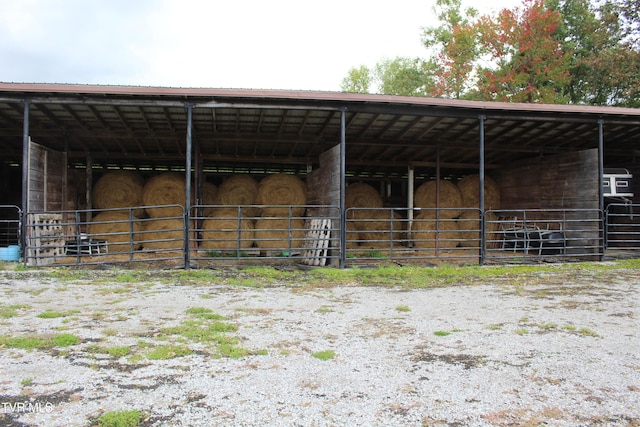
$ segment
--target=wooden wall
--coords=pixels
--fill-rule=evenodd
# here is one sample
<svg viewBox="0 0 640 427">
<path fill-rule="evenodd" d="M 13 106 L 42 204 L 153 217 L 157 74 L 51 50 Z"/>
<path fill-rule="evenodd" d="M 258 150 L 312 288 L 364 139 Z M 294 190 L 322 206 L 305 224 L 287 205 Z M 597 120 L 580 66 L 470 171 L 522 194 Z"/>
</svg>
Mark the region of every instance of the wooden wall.
<svg viewBox="0 0 640 427">
<path fill-rule="evenodd" d="M 30 140 L 29 145 L 28 197 L 27 195 L 28 202 L 27 211 L 32 212 L 55 211 L 65 210 L 65 206 L 67 182 L 67 161 L 66 154 L 49 149 Z"/>
<path fill-rule="evenodd" d="M 569 253 L 597 253 L 602 237 L 600 232 L 598 160 L 597 148 L 578 152 L 565 153 L 557 155 L 531 158 L 503 168 L 500 173 L 499 183 L 501 188 L 503 210 L 516 209 L 532 209 L 543 210 L 537 214 L 542 219 L 554 219 L 563 220 L 569 247 L 574 246 Z M 555 209 L 565 211 L 558 213 L 549 211 Z M 537 217 L 527 217 L 535 221 Z"/>
</svg>

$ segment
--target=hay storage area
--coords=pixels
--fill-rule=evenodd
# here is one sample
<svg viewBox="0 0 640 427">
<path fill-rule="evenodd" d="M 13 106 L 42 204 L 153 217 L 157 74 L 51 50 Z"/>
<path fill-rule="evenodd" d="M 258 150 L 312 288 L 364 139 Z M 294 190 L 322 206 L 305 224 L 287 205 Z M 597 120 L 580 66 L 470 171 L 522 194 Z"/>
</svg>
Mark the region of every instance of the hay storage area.
<svg viewBox="0 0 640 427">
<path fill-rule="evenodd" d="M 219 189 L 215 184 L 205 181 L 202 185 L 202 199 L 199 203 L 206 206 L 216 204 Z M 208 216 L 210 212 L 210 208 L 203 208 L 203 215 Z M 195 195 L 192 199 L 192 203 L 196 203 L 196 199 Z"/>
<path fill-rule="evenodd" d="M 449 180 L 430 180 L 422 184 L 415 190 L 414 197 L 414 204 L 416 208 L 440 209 L 440 218 L 457 218 L 462 212 L 461 208 L 463 207 L 462 196 L 457 186 Z M 428 216 L 432 218 L 436 218 L 436 212 L 434 210 L 420 213 L 423 217 Z"/>
<path fill-rule="evenodd" d="M 255 228 L 255 243 L 258 248 L 263 249 L 268 249 L 287 250 L 289 247 L 297 249 L 303 247 L 303 241 L 305 234 L 304 225 L 304 220 L 297 218 L 287 219 L 289 218 L 261 218 L 256 221 Z"/>
<path fill-rule="evenodd" d="M 345 190 L 345 208 L 383 208 L 383 200 L 381 195 L 375 188 L 368 184 L 363 182 L 357 182 L 347 186 Z"/>
<path fill-rule="evenodd" d="M 377 247 L 389 247 L 392 240 L 394 246 L 404 243 L 406 226 L 406 223 L 398 213 L 385 209 L 371 210 L 362 211 L 362 217 L 360 214 L 358 219 L 348 221 L 347 224 L 352 224 L 353 227 L 359 231 L 360 246 Z M 393 221 L 391 216 L 393 213 Z"/>
<path fill-rule="evenodd" d="M 479 211 L 473 210 L 467 210 L 458 219 L 458 228 L 460 231 L 460 246 L 465 247 L 480 247 L 480 240 L 481 236 L 480 229 L 480 215 Z M 488 243 L 499 239 L 497 216 L 494 214 L 489 212 L 485 214 L 486 226 L 486 239 Z"/>
<path fill-rule="evenodd" d="M 469 175 L 464 177 L 458 182 L 457 186 L 462 197 L 462 207 L 469 208 L 479 208 L 480 204 L 479 196 L 480 184 L 480 177 L 477 175 Z M 499 210 L 501 207 L 501 195 L 499 185 L 491 178 L 485 175 L 484 182 L 484 186 L 485 210 Z"/>
<path fill-rule="evenodd" d="M 94 185 L 92 191 L 92 204 L 95 209 L 110 209 L 137 207 L 143 205 L 143 196 L 144 180 L 140 174 L 134 171 L 126 170 L 109 171 L 101 176 Z M 140 218 L 145 212 L 141 209 L 136 209 L 133 214 Z"/>
<path fill-rule="evenodd" d="M 147 215 L 152 218 L 162 218 L 182 216 L 182 209 L 176 207 L 152 208 L 152 206 L 169 205 L 181 205 L 184 209 L 186 189 L 186 181 L 184 175 L 173 172 L 165 172 L 148 180 L 143 189 L 143 202 Z"/>
<path fill-rule="evenodd" d="M 253 221 L 243 216 L 239 219 L 238 214 L 238 209 L 234 208 L 217 208 L 212 209 L 211 216 L 203 222 L 201 233 L 200 249 L 212 249 L 233 251 L 238 249 L 238 239 L 240 239 L 240 249 L 247 249 L 253 247 L 255 236 Z"/>
<path fill-rule="evenodd" d="M 94 217 L 88 226 L 88 231 L 91 239 L 104 240 L 108 241 L 108 252 L 125 252 L 131 249 L 130 243 L 133 241 L 133 249 L 136 250 L 140 248 L 140 232 L 142 228 L 140 221 L 136 220 L 131 221 L 128 211 L 104 211 Z"/>
<path fill-rule="evenodd" d="M 235 174 L 230 176 L 222 182 L 218 189 L 218 193 L 214 204 L 219 205 L 244 206 L 255 205 L 258 197 L 258 182 L 248 174 Z M 254 207 L 248 207 L 243 210 L 246 215 L 250 217 L 254 217 L 259 215 L 259 210 Z"/>
<path fill-rule="evenodd" d="M 257 203 L 260 205 L 275 205 L 262 208 L 261 215 L 265 217 L 279 217 L 288 216 L 290 211 L 292 216 L 301 216 L 304 212 L 307 199 L 306 194 L 306 185 L 300 178 L 289 174 L 280 173 L 278 174 L 270 175 L 262 179 L 259 184 L 258 189 Z"/>
<path fill-rule="evenodd" d="M 430 215 L 424 215 L 420 214 L 414 220 L 412 227 L 412 237 L 415 248 L 428 248 L 453 249 L 459 244 L 461 237 L 457 221 L 452 219 L 445 219 L 438 221 L 434 220 Z"/>
<path fill-rule="evenodd" d="M 181 219 L 156 219 L 144 221 L 140 235 L 140 242 L 144 250 L 156 250 L 165 249 L 182 250 L 184 247 L 184 221 Z"/>
</svg>

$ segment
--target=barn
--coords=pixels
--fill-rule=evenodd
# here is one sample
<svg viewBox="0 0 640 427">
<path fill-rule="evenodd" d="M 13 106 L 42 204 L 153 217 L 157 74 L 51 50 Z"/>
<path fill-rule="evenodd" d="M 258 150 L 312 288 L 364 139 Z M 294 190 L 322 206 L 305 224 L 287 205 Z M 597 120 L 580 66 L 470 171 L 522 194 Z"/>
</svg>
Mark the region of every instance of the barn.
<svg viewBox="0 0 640 427">
<path fill-rule="evenodd" d="M 637 144 L 640 139 L 640 110 L 627 108 L 501 103 L 411 97 L 299 91 L 0 83 L 0 172 L 3 178 L 0 204 L 1 248 L 17 248 L 27 266 L 150 262 L 199 267 L 232 263 L 292 263 L 345 267 L 388 260 L 429 265 L 440 262 L 502 263 L 548 260 L 599 260 L 616 253 L 631 254 L 639 245 L 633 195 L 639 194 Z"/>
</svg>

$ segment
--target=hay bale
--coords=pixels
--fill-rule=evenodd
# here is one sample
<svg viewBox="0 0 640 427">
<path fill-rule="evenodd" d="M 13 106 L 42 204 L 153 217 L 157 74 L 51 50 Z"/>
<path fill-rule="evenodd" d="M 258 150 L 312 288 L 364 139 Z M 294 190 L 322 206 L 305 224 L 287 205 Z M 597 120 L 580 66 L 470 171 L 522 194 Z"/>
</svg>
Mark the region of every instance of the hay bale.
<svg viewBox="0 0 640 427">
<path fill-rule="evenodd" d="M 303 245 L 303 240 L 305 235 L 304 224 L 304 220 L 297 218 L 292 218 L 290 221 L 289 218 L 261 218 L 256 221 L 255 228 L 255 239 L 256 246 L 262 249 L 270 249 L 287 250 L 289 247 L 294 248 L 301 248 Z M 291 237 L 291 242 L 288 241 Z"/>
<path fill-rule="evenodd" d="M 460 240 L 460 233 L 457 222 L 452 219 L 445 219 L 438 221 L 434 220 L 430 215 L 424 215 L 420 214 L 414 220 L 412 227 L 412 235 L 414 242 L 414 246 L 418 248 L 433 248 L 448 249 L 455 248 L 458 244 Z"/>
<path fill-rule="evenodd" d="M 213 216 L 203 222 L 202 228 L 200 248 L 207 249 L 230 250 L 238 250 L 238 239 L 240 239 L 240 248 L 243 249 L 251 248 L 254 243 L 255 234 L 253 221 L 243 216 L 238 219 L 238 210 L 235 208 L 213 208 L 211 214 Z"/>
<path fill-rule="evenodd" d="M 392 211 L 385 209 L 373 210 L 360 211 L 367 216 L 362 216 L 355 220 L 349 221 L 359 232 L 360 244 L 373 247 L 390 247 L 390 240 L 393 240 L 394 245 L 404 243 L 406 227 L 406 223 L 397 212 L 393 212 L 393 222 L 391 218 Z"/>
<path fill-rule="evenodd" d="M 372 186 L 363 182 L 359 182 L 348 185 L 345 190 L 345 208 L 383 208 L 383 199 L 379 192 Z"/>
<path fill-rule="evenodd" d="M 219 188 L 215 184 L 208 182 L 203 182 L 202 189 L 202 199 L 200 204 L 205 205 L 215 205 L 217 200 Z M 203 208 L 203 216 L 211 216 L 210 213 L 211 208 Z M 193 196 L 192 199 L 192 203 L 194 203 L 197 197 Z"/>
<path fill-rule="evenodd" d="M 479 208 L 480 204 L 479 197 L 480 180 L 479 175 L 469 175 L 464 177 L 458 182 L 457 186 L 462 196 L 462 206 L 468 208 Z M 498 210 L 501 206 L 501 196 L 499 187 L 495 181 L 489 177 L 485 176 L 484 182 L 485 210 Z"/>
<path fill-rule="evenodd" d="M 108 248 L 109 252 L 125 252 L 131 249 L 130 245 L 133 240 L 133 249 L 139 249 L 140 245 L 140 232 L 142 228 L 140 221 L 135 220 L 131 221 L 128 211 L 105 211 L 93 217 L 88 226 L 88 232 L 91 239 L 104 240 L 108 241 Z"/>
<path fill-rule="evenodd" d="M 258 182 L 249 175 L 245 174 L 234 174 L 225 180 L 220 186 L 215 204 L 221 205 L 242 206 L 246 206 L 255 205 L 258 197 Z M 251 218 L 259 215 L 259 209 L 246 207 L 248 208 L 243 208 L 244 213 Z"/>
<path fill-rule="evenodd" d="M 177 207 L 155 208 L 151 206 L 175 205 L 179 205 L 184 208 L 185 203 L 186 185 L 186 181 L 184 175 L 172 172 L 167 172 L 156 176 L 147 181 L 143 189 L 143 204 L 148 215 L 153 218 L 172 217 L 182 216 L 183 210 Z"/>
<path fill-rule="evenodd" d="M 457 186 L 451 182 L 446 180 L 430 180 L 420 185 L 416 190 L 414 194 L 414 203 L 415 207 L 432 209 L 439 208 L 440 212 L 440 218 L 455 218 L 463 212 L 459 209 L 455 208 L 462 208 L 462 196 Z M 420 213 L 424 216 L 436 217 L 436 210 Z M 439 186 L 439 197 L 437 197 L 437 190 Z"/>
<path fill-rule="evenodd" d="M 181 251 L 184 247 L 184 221 L 181 219 L 158 219 L 145 221 L 142 226 L 142 232 L 140 235 L 140 242 L 144 250 L 172 249 Z"/>
<path fill-rule="evenodd" d="M 460 246 L 465 247 L 480 247 L 480 241 L 481 237 L 480 228 L 480 215 L 479 211 L 473 210 L 467 210 L 458 219 L 458 228 L 460 231 Z M 495 247 L 495 243 L 500 239 L 498 223 L 497 221 L 498 217 L 494 214 L 488 211 L 485 215 L 485 224 L 487 247 Z"/>
<path fill-rule="evenodd" d="M 288 216 L 292 205 L 291 216 L 300 216 L 304 213 L 306 202 L 306 185 L 301 179 L 293 175 L 281 173 L 268 176 L 261 180 L 258 187 L 257 203 L 261 205 L 276 205 L 262 208 L 261 215 L 265 217 L 279 217 Z"/>
<path fill-rule="evenodd" d="M 135 171 L 123 170 L 114 171 L 108 172 L 100 177 L 95 184 L 92 191 L 92 204 L 94 208 L 99 209 L 128 208 L 133 207 L 142 206 L 142 198 L 144 183 L 142 176 Z M 139 217 L 144 214 L 144 210 L 140 209 L 136 209 L 133 214 Z"/>
<path fill-rule="evenodd" d="M 346 221 L 346 245 L 348 249 L 352 249 L 360 247 L 360 234 L 354 223 L 350 221 Z"/>
</svg>

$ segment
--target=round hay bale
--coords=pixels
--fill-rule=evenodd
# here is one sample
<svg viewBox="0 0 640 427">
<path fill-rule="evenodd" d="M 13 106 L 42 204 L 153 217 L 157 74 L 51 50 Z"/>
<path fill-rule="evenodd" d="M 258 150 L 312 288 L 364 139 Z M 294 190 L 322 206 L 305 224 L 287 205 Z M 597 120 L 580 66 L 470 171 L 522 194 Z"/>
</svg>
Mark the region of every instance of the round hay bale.
<svg viewBox="0 0 640 427">
<path fill-rule="evenodd" d="M 217 200 L 218 192 L 218 188 L 215 184 L 208 182 L 203 182 L 202 191 L 202 199 L 200 204 L 205 205 L 215 205 Z M 211 208 L 203 208 L 203 216 L 211 216 L 210 213 Z M 192 202 L 196 202 L 196 198 L 194 195 L 192 198 Z"/>
<path fill-rule="evenodd" d="M 256 246 L 262 249 L 274 249 L 285 250 L 289 248 L 301 248 L 303 244 L 303 239 L 305 234 L 304 229 L 304 220 L 297 218 L 290 219 L 286 218 L 261 218 L 256 221 L 255 228 L 255 240 Z M 288 241 L 291 235 L 291 242 Z"/>
<path fill-rule="evenodd" d="M 262 208 L 261 215 L 265 217 L 277 217 L 288 216 L 291 208 L 291 216 L 300 216 L 304 213 L 306 202 L 306 187 L 304 182 L 299 178 L 293 175 L 281 173 L 268 176 L 261 180 L 258 187 L 257 203 L 261 205 L 276 205 Z"/>
<path fill-rule="evenodd" d="M 99 209 L 128 208 L 142 206 L 142 198 L 144 183 L 142 176 L 135 171 L 123 170 L 114 171 L 108 172 L 100 177 L 95 184 L 92 191 L 92 204 L 94 208 Z M 144 213 L 144 209 L 135 209 L 133 214 L 140 218 Z"/>
<path fill-rule="evenodd" d="M 474 210 L 470 210 L 464 212 L 458 219 L 458 228 L 460 231 L 460 246 L 465 247 L 479 247 L 481 238 L 480 227 L 480 215 L 479 211 Z M 494 248 L 499 243 L 500 235 L 499 236 L 498 217 L 494 214 L 488 211 L 485 215 L 485 226 L 487 247 Z"/>
<path fill-rule="evenodd" d="M 238 219 L 238 210 L 235 208 L 215 208 L 211 211 L 213 216 L 203 222 L 202 228 L 200 248 L 207 249 L 230 250 L 238 250 L 238 239 L 240 239 L 239 245 L 241 249 L 251 248 L 254 243 L 255 234 L 253 221 L 243 216 Z"/>
<path fill-rule="evenodd" d="M 356 248 L 360 246 L 360 234 L 354 223 L 348 220 L 346 223 L 346 245 L 348 249 L 352 249 Z"/>
<path fill-rule="evenodd" d="M 439 208 L 440 212 L 440 218 L 455 218 L 463 212 L 459 209 L 455 208 L 462 208 L 462 195 L 456 185 L 449 181 L 445 180 L 435 181 L 437 180 L 430 180 L 420 185 L 416 190 L 414 194 L 414 203 L 415 207 L 432 209 Z M 434 210 L 421 213 L 424 216 L 436 217 L 436 212 Z M 439 186 L 439 199 L 437 196 L 437 190 Z"/>
<path fill-rule="evenodd" d="M 105 211 L 93 217 L 88 226 L 88 230 L 91 239 L 104 240 L 108 241 L 108 252 L 123 252 L 131 250 L 130 244 L 133 240 L 133 249 L 139 249 L 140 232 L 142 228 L 140 221 L 135 220 L 131 221 L 128 211 Z"/>
<path fill-rule="evenodd" d="M 184 221 L 181 219 L 156 219 L 145 221 L 142 226 L 142 232 L 140 235 L 140 242 L 144 250 L 170 249 L 181 250 L 184 248 Z"/>
<path fill-rule="evenodd" d="M 363 182 L 357 182 L 347 186 L 345 190 L 345 207 L 350 208 L 383 208 L 383 199 L 379 192 L 372 186 Z"/>
<path fill-rule="evenodd" d="M 258 197 L 258 182 L 249 175 L 245 174 L 234 174 L 225 180 L 220 186 L 218 190 L 218 195 L 215 204 L 223 205 L 246 206 L 255 205 Z M 247 216 L 252 217 L 259 215 L 259 210 L 252 207 L 246 207 L 242 210 Z"/>
<path fill-rule="evenodd" d="M 389 247 L 392 239 L 394 245 L 402 243 L 405 237 L 406 223 L 398 213 L 385 209 L 371 210 L 361 211 L 366 215 L 350 222 L 359 232 L 359 236 L 361 240 L 361 245 L 372 246 Z M 393 222 L 390 218 L 393 213 Z"/>
<path fill-rule="evenodd" d="M 414 242 L 414 246 L 420 248 L 430 248 L 451 249 L 456 247 L 460 240 L 460 233 L 457 222 L 452 219 L 447 219 L 436 221 L 428 215 L 419 214 L 414 220 L 412 227 L 412 235 Z"/>
<path fill-rule="evenodd" d="M 480 204 L 479 197 L 480 180 L 479 175 L 469 175 L 464 177 L 458 182 L 457 186 L 462 196 L 462 207 L 471 208 L 479 208 Z M 492 178 L 485 176 L 484 183 L 485 210 L 496 210 L 500 209 L 501 201 L 501 196 L 499 187 L 495 181 Z"/>
<path fill-rule="evenodd" d="M 153 218 L 172 217 L 182 216 L 183 210 L 177 207 L 171 207 L 160 208 L 152 206 L 175 205 L 185 206 L 186 182 L 184 175 L 172 172 L 167 172 L 156 176 L 147 181 L 143 189 L 143 204 L 148 215 Z"/>
</svg>

